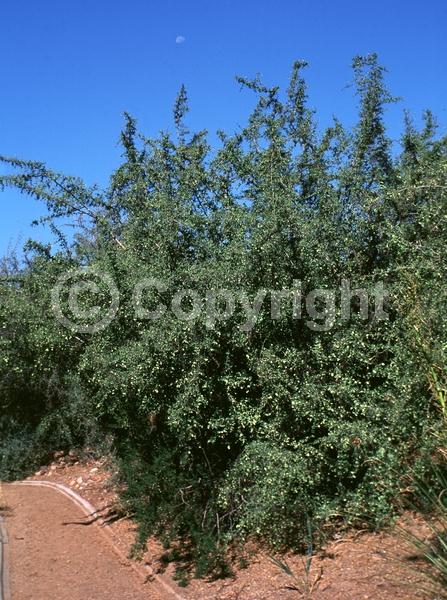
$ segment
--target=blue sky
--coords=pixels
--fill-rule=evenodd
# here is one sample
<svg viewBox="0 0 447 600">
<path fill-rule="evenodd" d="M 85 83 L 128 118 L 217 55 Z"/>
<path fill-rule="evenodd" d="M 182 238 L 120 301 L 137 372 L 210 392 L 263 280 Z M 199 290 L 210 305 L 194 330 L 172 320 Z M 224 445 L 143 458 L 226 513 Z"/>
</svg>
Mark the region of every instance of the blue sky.
<svg viewBox="0 0 447 600">
<path fill-rule="evenodd" d="M 254 99 L 234 82 L 234 75 L 252 76 L 259 72 L 267 83 L 285 85 L 294 59 L 301 58 L 311 62 L 307 74 L 311 102 L 318 110 L 319 121 L 323 127 L 334 113 L 347 123 L 353 123 L 355 106 L 351 90 L 346 88 L 351 79 L 350 65 L 353 55 L 376 51 L 389 70 L 388 82 L 392 92 L 404 99 L 387 114 L 392 136 L 399 136 L 403 108 L 409 108 L 417 117 L 427 106 L 435 111 L 443 132 L 447 132 L 447 35 L 447 3 L 443 0 L 377 0 L 366 2 L 347 0 L 248 0 L 190 1 L 166 0 L 162 2 L 135 0 L 21 1 L 3 0 L 0 9 L 1 26 L 0 39 L 1 84 L 0 105 L 0 153 L 45 161 L 52 168 L 83 177 L 89 183 L 105 184 L 111 171 L 119 162 L 118 138 L 124 109 L 135 115 L 143 132 L 151 135 L 171 126 L 171 109 L 181 82 L 187 86 L 191 107 L 188 123 L 192 128 L 233 130 L 243 123 Z M 0 193 L 2 216 L 0 223 L 0 256 L 10 247 L 20 248 L 28 237 L 45 240 L 49 233 L 28 226 L 44 210 L 43 205 L 13 192 Z"/>
</svg>

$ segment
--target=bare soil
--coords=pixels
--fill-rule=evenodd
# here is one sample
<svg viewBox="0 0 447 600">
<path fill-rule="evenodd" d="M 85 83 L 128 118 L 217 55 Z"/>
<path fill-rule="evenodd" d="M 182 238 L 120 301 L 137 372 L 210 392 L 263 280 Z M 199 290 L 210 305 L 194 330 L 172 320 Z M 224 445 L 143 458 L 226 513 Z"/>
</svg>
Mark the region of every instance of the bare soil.
<svg viewBox="0 0 447 600">
<path fill-rule="evenodd" d="M 162 558 L 164 550 L 156 540 L 150 538 L 141 564 L 148 565 L 173 587 L 176 593 L 187 600 L 291 600 L 305 598 L 320 600 L 416 600 L 420 598 L 436 598 L 435 594 L 424 591 L 429 583 L 422 573 L 424 564 L 397 534 L 390 532 L 379 533 L 351 531 L 331 541 L 313 558 L 310 572 L 307 579 L 303 556 L 289 554 L 275 557 L 286 561 L 296 578 L 286 575 L 261 548 L 246 548 L 250 558 L 248 568 L 241 568 L 237 560 L 233 565 L 234 577 L 214 581 L 192 579 L 187 587 L 181 588 L 174 579 L 175 565 L 165 567 Z M 62 521 L 72 520 L 77 510 L 68 500 L 49 490 L 26 488 L 26 494 L 11 487 L 6 492 L 8 503 L 13 504 L 14 514 L 6 520 L 11 539 L 12 587 L 20 590 L 13 600 L 81 600 L 165 598 L 159 584 L 151 578 L 143 585 L 132 570 L 112 552 L 95 526 L 61 526 Z M 54 462 L 29 479 L 59 482 L 71 487 L 107 515 L 118 500 L 112 473 L 105 460 L 81 459 L 75 455 L 63 456 L 57 454 Z M 123 553 L 127 556 L 135 539 L 136 526 L 129 518 L 120 518 L 109 525 Z M 413 532 L 423 537 L 429 537 L 429 530 L 421 519 L 409 513 L 404 517 Z"/>
<path fill-rule="evenodd" d="M 134 572 L 128 562 L 120 559 L 100 533 L 98 528 L 64 524 L 79 521 L 84 516 L 71 501 L 52 489 L 11 486 L 4 486 L 3 493 L 8 509 L 6 520 L 9 542 L 9 565 L 11 593 L 13 600 L 145 600 L 149 597 L 147 588 Z"/>
</svg>

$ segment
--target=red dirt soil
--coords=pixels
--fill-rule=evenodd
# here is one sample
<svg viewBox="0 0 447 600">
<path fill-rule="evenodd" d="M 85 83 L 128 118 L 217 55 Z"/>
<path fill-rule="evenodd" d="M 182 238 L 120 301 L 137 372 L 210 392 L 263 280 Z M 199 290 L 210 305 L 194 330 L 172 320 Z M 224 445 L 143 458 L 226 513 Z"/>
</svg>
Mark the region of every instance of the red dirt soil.
<svg viewBox="0 0 447 600">
<path fill-rule="evenodd" d="M 119 557 L 97 527 L 75 525 L 86 517 L 73 502 L 53 489 L 23 486 L 3 486 L 3 500 L 7 507 L 6 520 L 9 542 L 9 565 L 11 593 L 13 600 L 145 600 L 149 598 L 167 598 L 144 584 L 133 570 L 129 562 Z"/>
<path fill-rule="evenodd" d="M 296 582 L 280 570 L 265 553 L 258 549 L 250 558 L 248 568 L 241 569 L 234 565 L 235 576 L 224 580 L 210 581 L 193 579 L 186 588 L 179 587 L 173 578 L 176 567 L 171 564 L 163 571 L 161 558 L 164 550 L 156 540 L 150 539 L 141 562 L 161 575 L 180 597 L 190 600 L 289 600 L 304 598 L 319 600 L 416 600 L 420 598 L 434 598 L 435 594 L 421 592 L 428 582 L 418 571 L 422 564 L 399 537 L 390 533 L 351 532 L 331 541 L 314 557 L 308 584 L 304 582 L 304 565 L 302 556 L 290 555 L 277 558 L 285 559 L 296 577 Z M 120 560 L 94 525 L 84 526 L 61 526 L 62 521 L 79 520 L 79 509 L 62 496 L 51 490 L 36 488 L 17 488 L 4 486 L 8 502 L 13 507 L 13 516 L 7 518 L 7 526 L 10 530 L 13 600 L 118 600 L 169 597 L 152 577 L 143 585 L 129 565 L 129 561 Z M 58 482 L 69 486 L 99 509 L 113 505 L 117 500 L 111 471 L 105 460 L 79 459 L 74 453 L 66 457 L 57 452 L 55 461 L 28 479 Z M 130 519 L 122 519 L 109 525 L 123 555 L 127 556 L 135 538 L 135 525 Z M 428 528 L 415 515 L 408 515 L 412 531 L 421 536 L 429 536 Z M 22 593 L 14 595 L 14 586 L 21 586 Z M 300 590 L 290 590 L 295 584 Z"/>
</svg>

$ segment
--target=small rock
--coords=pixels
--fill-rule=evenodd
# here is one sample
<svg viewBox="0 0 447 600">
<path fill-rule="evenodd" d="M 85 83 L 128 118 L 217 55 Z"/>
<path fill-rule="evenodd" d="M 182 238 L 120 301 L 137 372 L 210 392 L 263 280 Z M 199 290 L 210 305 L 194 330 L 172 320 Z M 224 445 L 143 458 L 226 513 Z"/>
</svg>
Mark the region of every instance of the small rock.
<svg viewBox="0 0 447 600">
<path fill-rule="evenodd" d="M 70 481 L 69 485 L 72 486 L 74 486 L 76 484 L 76 480 L 72 479 L 74 480 Z"/>
<path fill-rule="evenodd" d="M 99 468 L 95 467 L 91 469 L 90 472 L 91 473 L 95 473 L 99 470 L 97 469 Z"/>
<path fill-rule="evenodd" d="M 57 467 L 56 465 L 51 465 L 50 469 L 51 471 L 55 471 Z"/>
<path fill-rule="evenodd" d="M 76 481 L 77 481 L 78 484 L 81 484 L 83 481 L 83 479 L 81 475 L 80 477 L 78 477 Z"/>
<path fill-rule="evenodd" d="M 59 459 L 63 457 L 65 453 L 63 450 L 59 450 L 61 451 L 55 451 L 53 455 L 55 459 Z"/>
<path fill-rule="evenodd" d="M 43 475 L 43 472 L 41 471 L 37 471 L 35 474 L 35 476 L 39 477 Z"/>
</svg>

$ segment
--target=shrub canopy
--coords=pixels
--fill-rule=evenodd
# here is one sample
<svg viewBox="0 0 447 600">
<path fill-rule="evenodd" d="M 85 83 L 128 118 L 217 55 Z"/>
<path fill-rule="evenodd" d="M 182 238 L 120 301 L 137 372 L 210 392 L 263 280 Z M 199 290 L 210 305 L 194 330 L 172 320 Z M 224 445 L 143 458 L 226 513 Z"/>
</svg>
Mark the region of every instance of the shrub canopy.
<svg viewBox="0 0 447 600">
<path fill-rule="evenodd" d="M 245 126 L 230 136 L 220 131 L 218 147 L 210 147 L 206 131 L 192 132 L 186 127 L 187 99 L 183 86 L 174 107 L 175 133 L 148 138 L 138 132 L 135 120 L 127 114 L 121 135 L 122 161 L 106 189 L 88 188 L 80 179 L 53 172 L 42 163 L 1 157 L 11 173 L 0 177 L 0 188 L 13 187 L 45 202 L 48 212 L 43 218 L 55 233 L 55 245 L 27 244 L 24 264 L 9 257 L 2 262 L 0 318 L 0 475 L 15 478 L 55 449 L 111 438 L 127 485 L 126 500 L 141 524 L 141 539 L 151 533 L 192 544 L 200 571 L 219 568 L 211 549 L 253 534 L 276 544 L 297 546 L 305 535 L 308 517 L 321 526 L 337 519 L 379 521 L 390 513 L 406 472 L 430 449 L 430 432 L 440 426 L 439 409 L 432 394 L 433 372 L 442 383 L 446 373 L 446 311 L 447 138 L 438 136 L 434 117 L 427 111 L 420 131 L 406 115 L 399 151 L 393 150 L 384 122 L 384 109 L 394 100 L 385 87 L 384 70 L 374 55 L 354 58 L 353 73 L 359 108 L 358 123 L 349 131 L 337 119 L 322 132 L 308 104 L 303 61 L 294 64 L 288 89 L 268 88 L 259 79 L 238 81 L 256 95 L 256 105 Z M 112 278 L 120 296 L 119 310 L 109 326 L 91 334 L 63 327 L 52 310 L 52 290 L 62 276 L 85 265 Z M 329 329 L 321 306 L 318 319 L 297 318 L 286 295 L 274 320 L 268 299 L 259 304 L 257 318 L 247 326 L 247 307 L 262 290 L 292 290 L 299 281 L 303 297 L 314 289 L 339 290 L 344 281 L 369 293 L 368 318 L 362 313 L 362 299 L 353 292 L 350 319 L 343 318 L 342 304 L 336 301 Z M 141 294 L 142 307 L 151 310 L 161 301 L 169 308 L 177 290 L 190 289 L 196 293 L 202 313 L 196 319 L 180 320 L 170 309 L 156 321 L 135 312 L 135 287 L 146 278 L 164 282 L 161 290 L 149 285 Z M 205 308 L 219 289 L 238 297 L 232 317 L 211 319 Z M 375 317 L 374 296 L 378 282 L 387 290 L 386 319 Z M 94 297 L 85 293 L 85 307 L 111 304 L 108 290 L 101 284 Z M 65 222 L 76 224 L 76 235 L 65 236 Z M 223 315 L 225 299 L 221 291 L 217 305 Z M 192 309 L 184 298 L 183 311 Z"/>
</svg>

